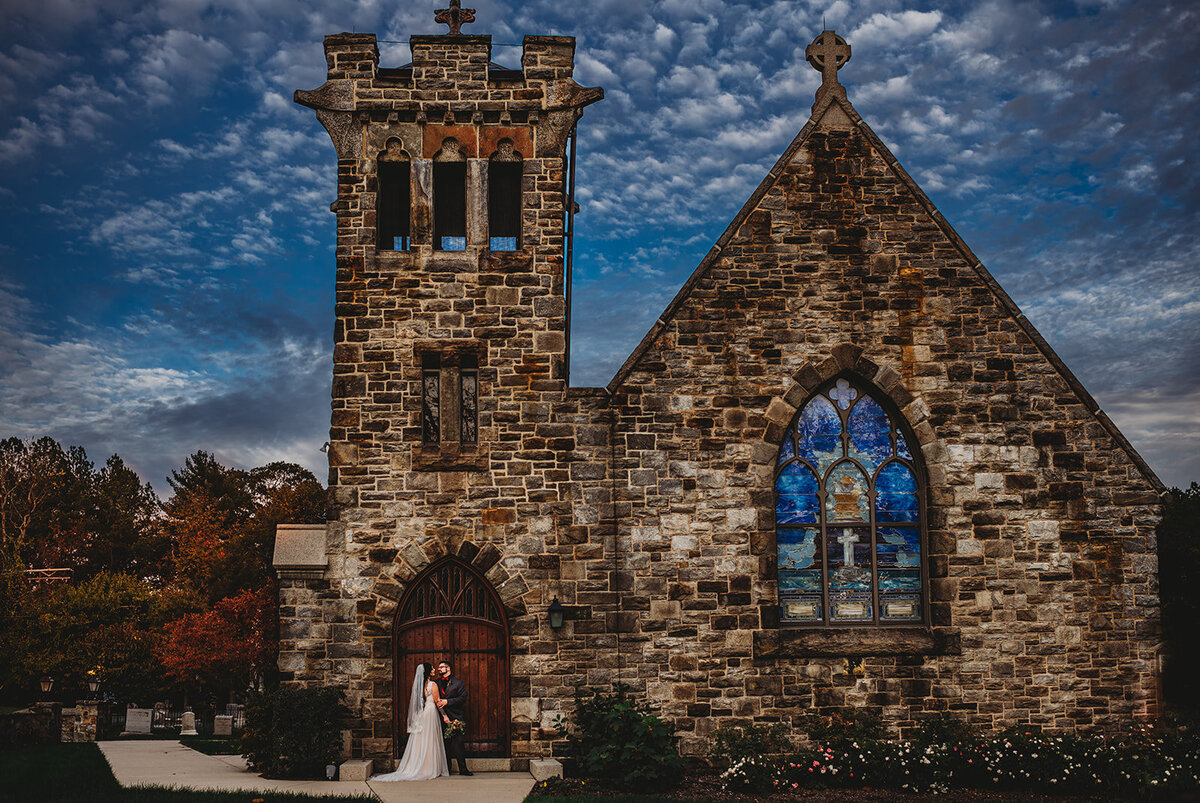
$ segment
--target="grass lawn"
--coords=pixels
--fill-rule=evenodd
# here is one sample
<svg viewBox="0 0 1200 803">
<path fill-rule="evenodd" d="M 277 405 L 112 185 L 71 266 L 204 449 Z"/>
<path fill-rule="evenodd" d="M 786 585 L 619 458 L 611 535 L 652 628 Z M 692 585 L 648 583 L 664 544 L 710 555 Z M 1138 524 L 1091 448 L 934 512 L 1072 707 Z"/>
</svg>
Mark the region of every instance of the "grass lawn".
<svg viewBox="0 0 1200 803">
<path fill-rule="evenodd" d="M 124 789 L 117 783 L 99 749 L 94 743 L 45 745 L 0 751 L 0 803 L 192 803 L 248 803 L 260 799 L 265 803 L 312 803 L 317 800 L 332 803 L 358 803 L 374 801 L 374 797 L 354 796 L 312 796 L 263 792 L 233 792 L 179 791 L 158 787 L 141 787 Z"/>
</svg>

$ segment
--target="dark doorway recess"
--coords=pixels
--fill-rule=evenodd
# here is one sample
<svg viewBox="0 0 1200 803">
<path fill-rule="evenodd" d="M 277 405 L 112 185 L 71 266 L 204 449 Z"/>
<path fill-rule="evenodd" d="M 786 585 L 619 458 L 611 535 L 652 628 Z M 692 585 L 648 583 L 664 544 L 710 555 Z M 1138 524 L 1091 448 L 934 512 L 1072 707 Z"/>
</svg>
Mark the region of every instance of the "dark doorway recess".
<svg viewBox="0 0 1200 803">
<path fill-rule="evenodd" d="M 393 721 L 396 757 L 401 756 L 407 737 L 403 724 L 416 664 L 427 661 L 434 664 L 447 658 L 454 668 L 454 674 L 465 682 L 468 696 L 467 707 L 466 752 L 469 757 L 507 757 L 509 753 L 509 644 L 507 619 L 502 605 L 493 587 L 477 570 L 450 556 L 433 563 L 411 583 L 400 603 L 395 622 L 395 649 L 393 679 Z"/>
</svg>

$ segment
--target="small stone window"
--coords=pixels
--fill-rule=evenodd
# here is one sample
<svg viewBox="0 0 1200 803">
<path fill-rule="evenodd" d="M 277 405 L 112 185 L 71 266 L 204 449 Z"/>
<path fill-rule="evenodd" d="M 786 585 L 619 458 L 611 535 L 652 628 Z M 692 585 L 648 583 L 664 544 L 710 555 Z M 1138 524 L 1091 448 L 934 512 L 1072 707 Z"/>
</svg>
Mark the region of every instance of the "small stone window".
<svg viewBox="0 0 1200 803">
<path fill-rule="evenodd" d="M 416 345 L 416 357 L 421 367 L 421 385 L 420 428 L 422 448 L 447 454 L 474 450 L 479 442 L 480 413 L 479 406 L 481 345 L 474 341 L 467 343 L 446 344 L 431 342 Z"/>
<path fill-rule="evenodd" d="M 522 200 L 522 182 L 523 164 L 521 155 L 515 151 L 512 140 L 505 138 L 500 140 L 497 151 L 489 160 L 488 179 L 488 200 L 489 246 L 491 251 L 513 251 L 520 249 Z"/>
<path fill-rule="evenodd" d="M 378 192 L 376 209 L 377 223 L 377 251 L 409 251 L 411 246 L 410 227 L 411 193 L 409 156 L 395 138 L 387 142 L 386 150 L 380 153 L 377 160 L 378 182 Z"/>
<path fill-rule="evenodd" d="M 864 382 L 844 376 L 810 398 L 789 427 L 778 454 L 775 484 L 780 622 L 793 625 L 918 625 L 927 622 L 923 475 L 910 447 L 912 440 Z"/>
<path fill-rule="evenodd" d="M 444 251 L 464 251 L 466 247 L 466 171 L 467 163 L 458 143 L 454 138 L 447 138 L 443 141 L 441 150 L 434 157 L 433 171 L 434 249 Z"/>
</svg>

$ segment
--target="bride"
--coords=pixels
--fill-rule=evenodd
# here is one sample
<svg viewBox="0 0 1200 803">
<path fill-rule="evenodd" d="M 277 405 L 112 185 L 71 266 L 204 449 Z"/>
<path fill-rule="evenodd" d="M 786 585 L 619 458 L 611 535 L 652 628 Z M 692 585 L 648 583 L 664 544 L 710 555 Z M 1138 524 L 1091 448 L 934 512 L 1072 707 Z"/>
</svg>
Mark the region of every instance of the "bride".
<svg viewBox="0 0 1200 803">
<path fill-rule="evenodd" d="M 407 718 L 408 741 L 402 758 L 395 772 L 373 777 L 373 781 L 427 780 L 450 774 L 446 757 L 442 731 L 443 716 L 437 704 L 440 698 L 439 686 L 432 678 L 432 664 L 423 662 L 416 667 Z"/>
</svg>

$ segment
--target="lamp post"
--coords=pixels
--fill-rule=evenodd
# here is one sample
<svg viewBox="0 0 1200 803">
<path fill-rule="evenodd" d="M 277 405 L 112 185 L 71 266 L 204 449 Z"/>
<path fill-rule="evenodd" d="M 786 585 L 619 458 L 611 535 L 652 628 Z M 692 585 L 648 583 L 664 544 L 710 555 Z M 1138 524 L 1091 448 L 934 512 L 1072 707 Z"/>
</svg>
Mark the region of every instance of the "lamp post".
<svg viewBox="0 0 1200 803">
<path fill-rule="evenodd" d="M 49 696 L 53 688 L 54 682 L 54 678 L 48 674 L 42 676 L 39 681 L 42 694 L 45 697 Z"/>
<path fill-rule="evenodd" d="M 88 679 L 87 684 L 90 693 L 94 696 L 97 692 L 100 686 L 100 682 L 98 678 L 92 677 Z"/>
<path fill-rule="evenodd" d="M 555 596 L 549 606 L 547 611 L 550 627 L 557 631 L 563 627 L 565 615 L 565 609 L 556 596 Z"/>
</svg>

